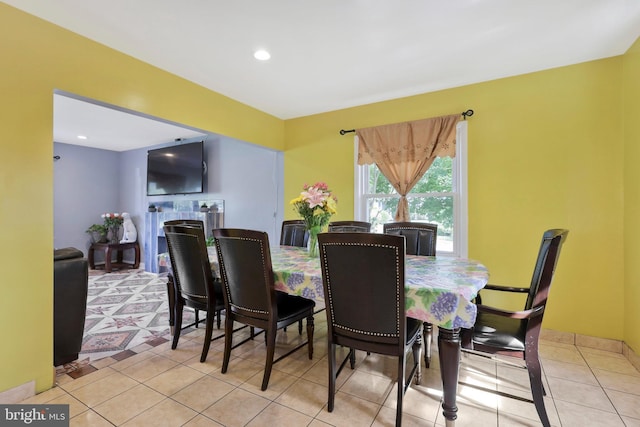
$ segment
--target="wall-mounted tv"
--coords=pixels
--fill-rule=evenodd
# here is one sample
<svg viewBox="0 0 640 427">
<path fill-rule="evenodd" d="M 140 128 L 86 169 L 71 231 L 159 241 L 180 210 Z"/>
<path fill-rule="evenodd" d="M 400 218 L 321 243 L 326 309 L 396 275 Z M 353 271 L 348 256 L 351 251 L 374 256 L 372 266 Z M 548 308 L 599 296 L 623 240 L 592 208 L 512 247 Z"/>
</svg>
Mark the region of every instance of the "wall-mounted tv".
<svg viewBox="0 0 640 427">
<path fill-rule="evenodd" d="M 204 191 L 204 162 L 203 141 L 187 143 L 148 151 L 147 166 L 147 196 L 200 193 Z"/>
</svg>

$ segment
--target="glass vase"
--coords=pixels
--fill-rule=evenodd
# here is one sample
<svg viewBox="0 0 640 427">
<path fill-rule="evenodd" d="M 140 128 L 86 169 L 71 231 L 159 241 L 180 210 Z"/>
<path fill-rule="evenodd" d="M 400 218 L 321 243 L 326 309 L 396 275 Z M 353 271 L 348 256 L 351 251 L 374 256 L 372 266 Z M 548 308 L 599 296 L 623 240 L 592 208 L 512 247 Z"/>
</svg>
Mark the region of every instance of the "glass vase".
<svg viewBox="0 0 640 427">
<path fill-rule="evenodd" d="M 309 232 L 309 236 L 307 245 L 308 253 L 310 257 L 319 257 L 318 240 L 318 236 L 319 230 L 317 227 L 313 227 L 308 230 Z"/>
<path fill-rule="evenodd" d="M 119 234 L 120 226 L 111 226 L 110 229 L 110 238 L 109 242 L 112 243 L 119 243 Z"/>
</svg>

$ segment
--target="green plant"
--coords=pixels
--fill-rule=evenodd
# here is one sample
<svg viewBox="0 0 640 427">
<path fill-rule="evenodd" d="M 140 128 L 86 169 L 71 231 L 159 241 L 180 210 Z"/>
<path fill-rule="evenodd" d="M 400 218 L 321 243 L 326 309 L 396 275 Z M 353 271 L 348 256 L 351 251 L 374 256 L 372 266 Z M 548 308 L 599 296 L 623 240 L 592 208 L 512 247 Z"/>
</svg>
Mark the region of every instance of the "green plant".
<svg viewBox="0 0 640 427">
<path fill-rule="evenodd" d="M 215 241 L 213 236 L 209 236 L 211 237 L 207 237 L 206 242 L 206 246 L 213 246 L 215 245 Z"/>
<path fill-rule="evenodd" d="M 85 231 L 88 233 L 97 233 L 102 235 L 106 235 L 108 231 L 108 227 L 106 225 L 100 224 L 93 224 Z"/>
</svg>

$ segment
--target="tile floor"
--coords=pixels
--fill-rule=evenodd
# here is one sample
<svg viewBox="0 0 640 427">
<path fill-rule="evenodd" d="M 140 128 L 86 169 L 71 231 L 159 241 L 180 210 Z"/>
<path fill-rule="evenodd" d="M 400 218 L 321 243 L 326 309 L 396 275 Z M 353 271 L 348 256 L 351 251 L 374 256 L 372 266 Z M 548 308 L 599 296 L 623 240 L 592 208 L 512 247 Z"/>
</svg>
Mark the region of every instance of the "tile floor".
<svg viewBox="0 0 640 427">
<path fill-rule="evenodd" d="M 356 370 L 345 368 L 339 378 L 334 412 L 330 413 L 326 410 L 327 390 L 326 322 L 324 312 L 317 316 L 313 360 L 309 361 L 303 349 L 275 364 L 268 389 L 260 392 L 264 363 L 264 346 L 261 338 L 234 349 L 228 372 L 221 375 L 223 340 L 213 341 L 206 363 L 199 363 L 203 329 L 199 328 L 182 336 L 177 349 L 172 351 L 169 342 L 159 339 L 114 356 L 99 360 L 70 373 L 57 375 L 57 387 L 22 402 L 70 404 L 71 426 L 190 426 L 393 426 L 395 417 L 395 386 L 393 380 L 396 365 L 393 359 L 359 352 Z M 547 410 L 553 426 L 640 426 L 640 373 L 620 354 L 544 341 L 541 345 Z M 536 426 L 540 424 L 533 404 L 503 397 L 463 385 L 458 390 L 458 426 Z M 440 405 L 441 385 L 436 353 L 431 369 L 424 369 L 422 385 L 409 388 L 404 401 L 403 422 L 405 426 L 445 426 Z M 459 381 L 530 397 L 526 371 L 471 355 L 463 355 Z M 279 351 L 300 340 L 295 327 L 279 334 Z"/>
</svg>

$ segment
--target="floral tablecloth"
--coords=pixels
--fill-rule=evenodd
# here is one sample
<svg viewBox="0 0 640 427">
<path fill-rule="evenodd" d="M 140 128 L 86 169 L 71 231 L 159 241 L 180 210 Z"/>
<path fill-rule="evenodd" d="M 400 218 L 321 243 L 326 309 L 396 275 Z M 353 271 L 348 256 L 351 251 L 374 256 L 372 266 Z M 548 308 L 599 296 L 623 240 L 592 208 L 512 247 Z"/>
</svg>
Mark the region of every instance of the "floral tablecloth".
<svg viewBox="0 0 640 427">
<path fill-rule="evenodd" d="M 407 315 L 448 329 L 461 327 L 466 328 L 472 327 L 475 322 L 477 310 L 475 305 L 471 301 L 486 284 L 489 276 L 487 269 L 480 263 L 474 260 L 448 257 L 428 257 L 407 255 L 405 265 L 405 290 Z M 312 299 L 323 306 L 324 300 L 321 271 L 318 258 L 310 258 L 304 248 L 284 246 L 275 246 L 270 248 L 276 289 Z M 217 275 L 218 268 L 215 247 L 209 247 L 209 257 L 212 262 L 212 268 Z M 169 262 L 166 254 L 161 254 L 159 264 L 168 266 Z"/>
</svg>

